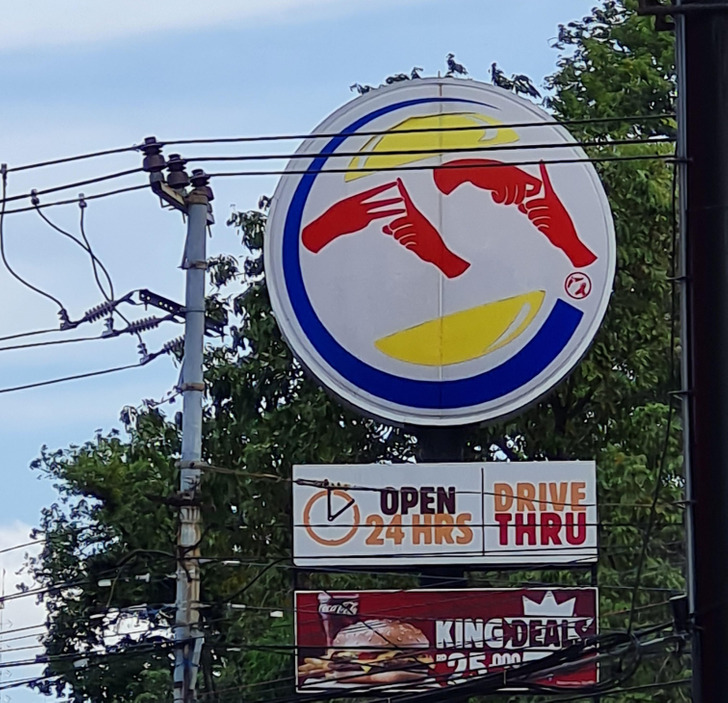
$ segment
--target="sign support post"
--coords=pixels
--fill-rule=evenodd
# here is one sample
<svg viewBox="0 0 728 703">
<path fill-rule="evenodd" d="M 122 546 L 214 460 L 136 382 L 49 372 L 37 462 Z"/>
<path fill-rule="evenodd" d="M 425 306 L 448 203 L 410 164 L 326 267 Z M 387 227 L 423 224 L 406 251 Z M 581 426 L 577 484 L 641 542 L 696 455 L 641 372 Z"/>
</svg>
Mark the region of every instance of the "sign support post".
<svg viewBox="0 0 728 703">
<path fill-rule="evenodd" d="M 420 461 L 424 463 L 457 462 L 463 461 L 464 455 L 465 426 L 434 426 L 414 429 L 420 448 Z M 463 588 L 467 585 L 464 569 L 455 567 L 437 567 L 433 566 L 422 570 L 419 579 L 421 588 L 440 587 Z"/>
<path fill-rule="evenodd" d="M 683 333 L 685 355 L 683 385 L 686 394 L 686 469 L 688 485 L 688 536 L 691 550 L 690 569 L 691 610 L 694 616 L 693 643 L 693 697 L 703 703 L 723 702 L 728 681 L 724 658 L 728 647 L 728 601 L 726 597 L 728 536 L 724 515 L 728 497 L 728 332 L 728 127 L 724 118 L 728 109 L 728 47 L 724 39 L 728 34 L 728 17 L 724 1 L 706 0 L 699 8 L 683 1 L 675 18 L 678 31 L 679 154 L 687 159 L 681 212 L 685 283 Z"/>
</svg>

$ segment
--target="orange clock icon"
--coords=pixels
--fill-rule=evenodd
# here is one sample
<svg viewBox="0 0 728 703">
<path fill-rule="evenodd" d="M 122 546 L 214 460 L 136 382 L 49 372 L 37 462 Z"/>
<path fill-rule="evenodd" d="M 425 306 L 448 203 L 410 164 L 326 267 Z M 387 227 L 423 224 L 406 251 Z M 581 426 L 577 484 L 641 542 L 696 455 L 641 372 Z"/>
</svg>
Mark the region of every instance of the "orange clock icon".
<svg viewBox="0 0 728 703">
<path fill-rule="evenodd" d="M 338 546 L 346 543 L 352 539 L 359 527 L 361 517 L 359 509 L 354 499 L 345 490 L 328 488 L 314 493 L 306 503 L 303 513 L 303 525 L 311 539 L 324 546 Z M 318 526 L 326 527 L 326 525 L 317 525 L 312 523 L 311 516 L 313 507 L 322 499 L 326 501 L 326 512 L 327 520 L 333 528 L 336 519 L 351 509 L 352 522 L 350 524 L 350 528 L 343 536 L 336 538 L 325 538 L 316 533 L 313 527 Z M 339 507 L 342 501 L 344 506 Z"/>
</svg>

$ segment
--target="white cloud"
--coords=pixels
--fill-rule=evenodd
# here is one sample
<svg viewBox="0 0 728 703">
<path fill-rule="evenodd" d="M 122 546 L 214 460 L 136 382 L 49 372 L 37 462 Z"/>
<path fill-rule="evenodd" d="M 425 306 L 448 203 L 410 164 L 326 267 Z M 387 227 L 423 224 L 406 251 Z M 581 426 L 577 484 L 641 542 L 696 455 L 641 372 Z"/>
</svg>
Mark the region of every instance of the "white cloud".
<svg viewBox="0 0 728 703">
<path fill-rule="evenodd" d="M 209 0 L 203 4 L 190 0 L 123 0 L 119 3 L 108 0 L 73 0 L 67 3 L 56 0 L 36 0 L 9 4 L 3 10 L 3 20 L 0 26 L 0 48 L 5 51 L 21 48 L 56 46 L 98 42 L 142 35 L 162 31 L 168 32 L 200 29 L 242 22 L 286 23 L 309 20 L 323 11 L 349 14 L 376 4 L 377 0 L 271 0 Z"/>
</svg>

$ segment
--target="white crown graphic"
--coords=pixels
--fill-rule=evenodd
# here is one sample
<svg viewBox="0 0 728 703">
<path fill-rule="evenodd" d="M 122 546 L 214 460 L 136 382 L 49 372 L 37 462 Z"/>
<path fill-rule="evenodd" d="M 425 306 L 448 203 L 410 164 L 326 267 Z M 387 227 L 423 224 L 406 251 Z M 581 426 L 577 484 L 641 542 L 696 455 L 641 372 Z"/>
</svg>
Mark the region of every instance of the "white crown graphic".
<svg viewBox="0 0 728 703">
<path fill-rule="evenodd" d="M 526 596 L 522 598 L 524 612 L 524 616 L 528 616 L 535 617 L 539 616 L 544 617 L 573 617 L 574 613 L 576 598 L 572 598 L 559 605 L 556 601 L 552 591 L 548 591 L 540 604 Z"/>
</svg>

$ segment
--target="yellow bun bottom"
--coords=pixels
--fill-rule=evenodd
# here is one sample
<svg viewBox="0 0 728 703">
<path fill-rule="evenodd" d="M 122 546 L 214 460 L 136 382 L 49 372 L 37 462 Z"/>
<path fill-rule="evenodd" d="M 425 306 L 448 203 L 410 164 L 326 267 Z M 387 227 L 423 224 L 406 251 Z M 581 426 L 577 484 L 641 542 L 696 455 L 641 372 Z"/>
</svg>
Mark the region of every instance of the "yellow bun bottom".
<svg viewBox="0 0 728 703">
<path fill-rule="evenodd" d="M 422 323 L 376 340 L 375 345 L 378 350 L 390 357 L 409 363 L 428 366 L 444 366 L 472 360 L 503 347 L 524 332 L 541 308 L 545 297 L 545 291 L 538 290 L 484 304 Z"/>
</svg>

